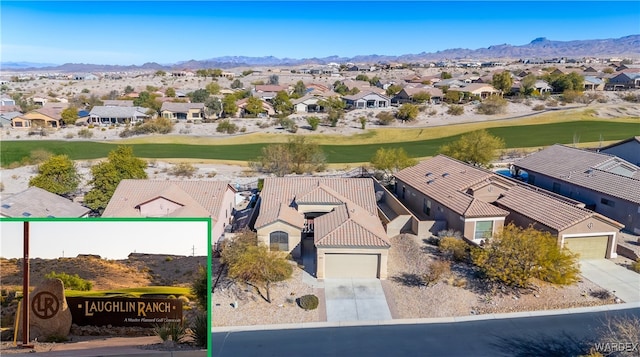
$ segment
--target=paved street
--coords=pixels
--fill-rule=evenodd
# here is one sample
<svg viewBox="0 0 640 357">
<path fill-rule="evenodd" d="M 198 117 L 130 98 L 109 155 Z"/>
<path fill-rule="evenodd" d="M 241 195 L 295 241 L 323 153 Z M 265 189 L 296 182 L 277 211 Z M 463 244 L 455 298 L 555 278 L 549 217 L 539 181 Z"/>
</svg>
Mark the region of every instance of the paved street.
<svg viewBox="0 0 640 357">
<path fill-rule="evenodd" d="M 391 325 L 334 327 L 234 332 L 213 333 L 212 355 L 217 357 L 234 356 L 342 356 L 568 356 L 586 353 L 593 344 L 598 328 L 607 317 L 626 315 L 640 316 L 640 308 L 636 303 L 632 309 L 598 312 L 590 312 L 542 316 L 479 320 L 475 317 L 468 317 L 472 321 Z"/>
</svg>

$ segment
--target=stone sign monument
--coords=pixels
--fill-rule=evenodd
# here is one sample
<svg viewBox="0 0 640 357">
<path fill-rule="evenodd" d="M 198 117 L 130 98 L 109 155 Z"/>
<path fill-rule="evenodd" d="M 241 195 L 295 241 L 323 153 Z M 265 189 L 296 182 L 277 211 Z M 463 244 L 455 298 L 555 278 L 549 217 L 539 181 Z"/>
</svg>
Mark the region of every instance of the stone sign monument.
<svg viewBox="0 0 640 357">
<path fill-rule="evenodd" d="M 34 291 L 30 293 L 29 303 L 30 315 L 30 327 L 29 331 L 31 340 L 39 339 L 42 340 L 52 336 L 61 337 L 65 337 L 69 334 L 72 322 L 72 315 L 65 298 L 64 287 L 63 282 L 59 279 L 48 279 L 38 286 Z M 18 332 L 21 336 L 23 326 L 20 326 Z M 21 314 L 25 312 L 23 304 Z"/>
</svg>

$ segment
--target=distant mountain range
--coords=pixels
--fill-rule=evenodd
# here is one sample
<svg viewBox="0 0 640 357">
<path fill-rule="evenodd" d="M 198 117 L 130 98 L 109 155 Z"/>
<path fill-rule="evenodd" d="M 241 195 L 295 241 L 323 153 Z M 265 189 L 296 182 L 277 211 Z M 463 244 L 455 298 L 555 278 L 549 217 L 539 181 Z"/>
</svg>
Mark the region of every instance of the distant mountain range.
<svg viewBox="0 0 640 357">
<path fill-rule="evenodd" d="M 489 60 L 508 59 L 513 60 L 522 59 L 568 57 L 610 57 L 614 56 L 629 57 L 640 57 L 640 35 L 631 35 L 615 39 L 560 41 L 549 40 L 543 37 L 537 38 L 526 45 L 516 46 L 507 44 L 493 45 L 487 48 L 471 49 L 454 48 L 430 53 L 408 54 L 395 56 L 389 55 L 361 55 L 353 57 L 332 56 L 321 58 L 307 58 L 303 59 L 283 58 L 278 58 L 271 56 L 260 57 L 228 56 L 219 57 L 203 60 L 190 60 L 173 64 L 163 65 L 153 62 L 144 64 L 140 66 L 104 65 L 76 63 L 68 63 L 61 65 L 21 62 L 0 62 L 0 70 L 31 70 L 61 72 L 105 72 L 124 71 L 220 68 L 224 69 L 247 66 L 291 66 L 336 63 L 364 63 L 395 62 L 408 63 L 447 60 Z"/>
</svg>

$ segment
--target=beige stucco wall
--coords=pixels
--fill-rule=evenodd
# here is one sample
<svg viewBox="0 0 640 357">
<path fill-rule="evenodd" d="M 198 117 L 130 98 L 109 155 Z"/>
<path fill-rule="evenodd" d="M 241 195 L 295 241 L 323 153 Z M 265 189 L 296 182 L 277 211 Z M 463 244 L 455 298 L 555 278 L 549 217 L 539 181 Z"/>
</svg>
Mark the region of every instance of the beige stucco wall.
<svg viewBox="0 0 640 357">
<path fill-rule="evenodd" d="M 619 228 L 611 224 L 594 217 L 591 217 L 586 220 L 576 224 L 562 231 L 558 232 L 559 243 L 562 247 L 566 238 L 585 236 L 608 236 L 607 250 L 606 255 L 607 258 L 614 258 L 617 256 L 616 251 L 616 245 L 617 233 L 619 232 Z"/>
<path fill-rule="evenodd" d="M 282 231 L 288 233 L 289 251 L 295 259 L 301 256 L 301 229 L 290 225 L 283 222 L 278 221 L 256 230 L 257 234 L 258 242 L 265 245 L 270 246 L 270 233 L 278 231 Z"/>
<path fill-rule="evenodd" d="M 504 227 L 505 217 L 488 217 L 486 218 L 467 218 L 464 223 L 464 227 L 463 236 L 468 239 L 472 241 L 474 240 L 476 222 L 481 221 L 493 221 L 492 236 L 493 236 L 498 232 Z"/>
<path fill-rule="evenodd" d="M 158 198 L 140 206 L 140 215 L 144 217 L 163 217 L 168 215 L 176 210 L 182 206 L 176 203 L 163 198 Z"/>
<path fill-rule="evenodd" d="M 220 210 L 218 213 L 217 217 L 213 217 L 212 226 L 212 241 L 216 242 L 220 236 L 224 233 L 224 229 L 226 225 L 231 223 L 230 221 L 235 202 L 235 191 L 231 187 L 227 187 L 221 199 L 220 206 Z"/>
<path fill-rule="evenodd" d="M 316 274 L 318 279 L 325 279 L 325 266 L 326 254 L 336 253 L 349 254 L 380 254 L 379 265 L 378 278 L 382 280 L 387 279 L 388 275 L 387 269 L 388 259 L 388 249 L 384 248 L 369 248 L 371 249 L 363 248 L 317 248 L 317 270 Z"/>
</svg>

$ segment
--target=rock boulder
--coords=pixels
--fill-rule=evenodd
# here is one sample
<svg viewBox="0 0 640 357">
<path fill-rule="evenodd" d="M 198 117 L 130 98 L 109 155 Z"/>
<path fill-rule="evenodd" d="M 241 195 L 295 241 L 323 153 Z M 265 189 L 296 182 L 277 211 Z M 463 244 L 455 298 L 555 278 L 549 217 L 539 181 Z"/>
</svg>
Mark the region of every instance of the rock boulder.
<svg viewBox="0 0 640 357">
<path fill-rule="evenodd" d="M 66 301 L 63 282 L 59 279 L 48 279 L 32 291 L 29 296 L 30 316 L 30 341 L 37 339 L 41 341 L 45 340 L 51 337 L 67 337 L 70 331 L 72 322 L 72 315 Z M 20 326 L 18 336 L 22 337 L 22 326 Z M 21 310 L 24 311 L 24 304 Z"/>
</svg>

